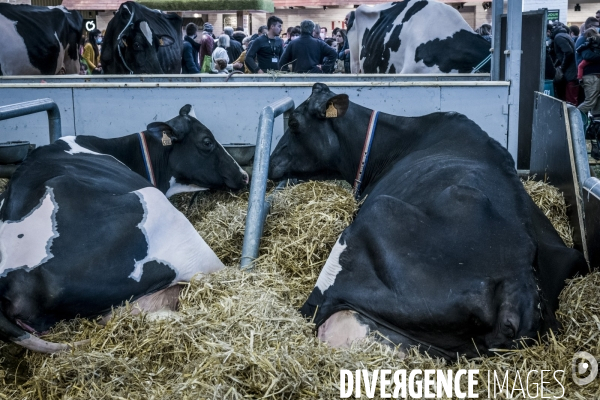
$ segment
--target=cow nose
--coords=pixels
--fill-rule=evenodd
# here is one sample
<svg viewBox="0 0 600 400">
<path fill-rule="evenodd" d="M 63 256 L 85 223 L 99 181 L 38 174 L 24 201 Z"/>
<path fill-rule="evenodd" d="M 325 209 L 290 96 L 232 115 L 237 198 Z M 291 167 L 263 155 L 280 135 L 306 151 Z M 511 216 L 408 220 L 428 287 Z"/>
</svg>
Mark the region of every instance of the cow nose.
<svg viewBox="0 0 600 400">
<path fill-rule="evenodd" d="M 248 174 L 244 171 L 242 171 L 243 181 L 246 185 L 249 183 L 249 178 Z"/>
</svg>

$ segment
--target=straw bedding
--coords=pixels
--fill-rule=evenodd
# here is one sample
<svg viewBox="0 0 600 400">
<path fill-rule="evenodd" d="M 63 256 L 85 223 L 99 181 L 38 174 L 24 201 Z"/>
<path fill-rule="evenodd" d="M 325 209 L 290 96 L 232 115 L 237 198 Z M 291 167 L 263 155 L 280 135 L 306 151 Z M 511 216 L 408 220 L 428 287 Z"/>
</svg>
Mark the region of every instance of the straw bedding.
<svg viewBox="0 0 600 400">
<path fill-rule="evenodd" d="M 153 321 L 145 315 L 131 316 L 126 309 L 118 309 L 106 327 L 100 327 L 94 321 L 76 320 L 59 324 L 45 339 L 59 343 L 91 338 L 91 345 L 68 353 L 50 356 L 29 353 L 9 345 L 1 345 L 0 352 L 22 364 L 16 376 L 14 364 L 0 362 L 0 399 L 72 399 L 226 399 L 259 398 L 290 399 L 339 398 L 339 369 L 480 368 L 479 398 L 487 397 L 485 375 L 488 371 L 509 372 L 511 386 L 517 370 L 523 378 L 530 369 L 566 370 L 561 382 L 566 388 L 566 398 L 592 399 L 600 396 L 599 385 L 576 386 L 570 378 L 571 356 L 580 349 L 600 356 L 600 272 L 572 280 L 561 296 L 560 318 L 565 331 L 538 345 L 500 353 L 494 357 L 459 361 L 452 366 L 412 350 L 407 355 L 373 340 L 357 343 L 351 349 L 334 350 L 319 342 L 312 333 L 313 325 L 301 318 L 296 310 L 311 291 L 318 274 L 339 234 L 351 222 L 357 207 L 347 189 L 336 183 L 311 182 L 286 189 L 278 193 L 266 225 L 256 270 L 244 273 L 233 267 L 192 282 L 182 290 L 180 313 L 163 321 Z M 239 262 L 248 194 L 211 193 L 202 195 L 190 206 L 191 195 L 180 195 L 172 201 L 191 221 L 203 237 L 228 266 Z M 548 185 L 526 182 L 525 186 L 537 194 L 548 189 Z M 562 390 L 558 384 L 550 384 L 545 395 L 560 395 Z M 557 196 L 544 194 L 542 200 Z M 569 227 L 558 229 L 570 234 Z"/>
</svg>

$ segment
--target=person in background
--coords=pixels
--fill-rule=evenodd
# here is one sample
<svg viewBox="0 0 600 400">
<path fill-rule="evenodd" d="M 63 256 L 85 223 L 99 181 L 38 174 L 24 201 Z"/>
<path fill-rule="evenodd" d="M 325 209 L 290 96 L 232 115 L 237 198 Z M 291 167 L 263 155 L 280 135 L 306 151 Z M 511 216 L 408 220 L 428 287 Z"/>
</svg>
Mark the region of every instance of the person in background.
<svg viewBox="0 0 600 400">
<path fill-rule="evenodd" d="M 324 39 L 328 38 L 327 33 L 327 28 L 325 27 L 321 27 L 320 30 L 320 36 L 322 40 L 326 40 Z"/>
<path fill-rule="evenodd" d="M 575 49 L 577 49 L 581 46 L 586 42 L 586 38 L 584 36 L 586 32 L 590 29 L 597 31 L 600 26 L 600 22 L 597 18 L 593 17 L 588 17 L 584 23 L 583 27 L 583 31 L 580 31 L 581 35 L 577 39 L 575 42 Z M 576 52 L 575 55 L 576 61 L 577 66 L 582 62 L 581 52 Z"/>
<path fill-rule="evenodd" d="M 582 113 L 586 114 L 591 111 L 594 116 L 600 116 L 600 36 L 595 29 L 588 29 L 584 34 L 586 41 L 576 49 L 582 59 L 578 69 L 578 78 L 582 79 L 582 83 L 585 95 L 585 101 L 579 105 L 579 109 Z"/>
<path fill-rule="evenodd" d="M 182 61 L 182 74 L 191 74 L 200 73 L 200 66 L 198 60 L 200 48 L 200 44 L 195 41 L 197 34 L 197 27 L 193 22 L 186 25 L 186 35 L 183 40 Z"/>
<path fill-rule="evenodd" d="M 475 32 L 477 33 L 489 42 L 491 43 L 492 39 L 492 28 L 490 24 L 483 23 Z"/>
<path fill-rule="evenodd" d="M 332 34 L 332 38 L 336 39 L 338 31 L 342 28 L 337 27 L 333 29 Z"/>
<path fill-rule="evenodd" d="M 217 47 L 213 50 L 212 57 L 212 62 L 211 69 L 213 73 L 227 73 L 227 71 L 230 71 L 234 68 L 230 62 L 227 50 L 230 45 L 230 38 L 227 34 L 223 34 L 219 36 L 217 43 Z"/>
<path fill-rule="evenodd" d="M 200 68 L 202 72 L 210 72 L 210 68 L 213 62 L 204 61 L 207 56 L 211 57 L 214 47 L 214 40 L 212 36 L 213 29 L 213 25 L 207 22 L 204 25 L 202 34 L 196 37 L 195 41 L 200 44 L 199 58 L 199 62 Z"/>
<path fill-rule="evenodd" d="M 292 27 L 289 34 L 289 38 L 284 42 L 284 50 L 286 46 L 287 47 L 291 41 L 296 39 L 300 37 L 301 32 L 299 27 Z"/>
<path fill-rule="evenodd" d="M 312 36 L 316 39 L 323 40 L 321 37 L 321 29 L 319 24 L 315 24 L 313 34 L 312 32 Z"/>
<path fill-rule="evenodd" d="M 578 26 L 572 25 L 570 26 L 569 27 L 569 33 L 574 41 L 576 41 L 580 35 L 580 29 Z"/>
<path fill-rule="evenodd" d="M 554 50 L 556 56 L 555 65 L 564 75 L 565 78 L 564 89 L 563 93 L 559 84 L 555 89 L 558 98 L 566 101 L 574 105 L 578 105 L 578 93 L 579 89 L 577 77 L 577 69 L 575 57 L 575 44 L 568 32 L 568 28 L 563 23 L 558 23 L 553 26 L 551 36 L 553 40 Z"/>
<path fill-rule="evenodd" d="M 335 50 L 337 51 L 337 41 L 332 38 L 326 38 L 325 41 L 326 44 L 331 47 Z"/>
<path fill-rule="evenodd" d="M 344 73 L 350 73 L 350 51 L 347 36 L 346 30 L 340 29 L 337 33 L 336 37 L 338 58 L 339 60 L 343 60 L 344 68 Z"/>
<path fill-rule="evenodd" d="M 269 29 L 267 25 L 262 25 L 264 26 L 260 26 L 258 30 L 258 35 L 261 36 L 267 34 L 267 33 Z"/>
<path fill-rule="evenodd" d="M 595 14 L 596 19 L 600 20 L 600 10 L 598 10 L 597 12 L 596 10 L 596 16 Z"/>
<path fill-rule="evenodd" d="M 279 68 L 283 69 L 287 68 L 287 64 L 292 64 L 292 72 L 303 73 L 315 73 L 332 72 L 337 55 L 336 51 L 322 40 L 318 40 L 312 37 L 315 25 L 313 21 L 309 20 L 305 20 L 301 22 L 301 34 L 300 38 L 293 41 L 287 46 L 283 54 L 279 63 Z"/>
<path fill-rule="evenodd" d="M 251 45 L 246 55 L 245 64 L 252 73 L 264 73 L 270 70 L 277 70 L 279 61 L 283 52 L 283 42 L 279 37 L 281 30 L 282 20 L 275 16 L 270 16 L 267 22 L 268 29 L 266 34 L 257 37 Z"/>
<path fill-rule="evenodd" d="M 98 74 L 102 73 L 100 62 L 100 52 L 98 47 L 102 39 L 100 38 L 101 32 L 97 29 L 88 32 L 88 37 L 85 43 L 82 56 L 84 60 L 87 65 L 88 70 L 88 74 Z"/>
<path fill-rule="evenodd" d="M 245 66 L 245 61 L 247 50 L 249 47 L 251 42 L 250 37 L 245 37 L 243 40 L 243 46 L 244 50 L 241 54 L 238 59 L 237 59 L 232 63 L 233 69 L 241 71 L 247 74 L 251 73 L 249 69 Z"/>
<path fill-rule="evenodd" d="M 233 28 L 231 27 L 225 27 L 224 30 L 224 34 L 228 35 L 230 39 L 230 43 L 228 49 L 227 47 L 227 51 L 229 58 L 229 60 L 236 60 L 241 54 L 244 51 L 241 43 L 238 42 L 232 38 L 233 32 Z"/>
<path fill-rule="evenodd" d="M 243 44 L 243 40 L 246 36 L 244 32 L 242 27 L 237 27 L 232 35 L 232 38 L 237 41 L 241 44 Z"/>
</svg>

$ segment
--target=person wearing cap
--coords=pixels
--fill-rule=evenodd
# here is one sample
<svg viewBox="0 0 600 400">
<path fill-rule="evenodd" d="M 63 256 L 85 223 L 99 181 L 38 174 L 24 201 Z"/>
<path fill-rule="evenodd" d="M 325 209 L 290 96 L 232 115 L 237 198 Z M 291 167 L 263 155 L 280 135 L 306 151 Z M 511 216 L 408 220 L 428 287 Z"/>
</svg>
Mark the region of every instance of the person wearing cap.
<svg viewBox="0 0 600 400">
<path fill-rule="evenodd" d="M 199 59 L 199 63 L 202 71 L 204 65 L 204 61 L 206 56 L 211 57 L 214 47 L 214 40 L 212 37 L 213 25 L 209 23 L 205 23 L 203 29 L 202 35 L 198 35 L 195 40 L 200 44 Z M 204 70 L 201 72 L 210 72 L 205 70 Z"/>
</svg>

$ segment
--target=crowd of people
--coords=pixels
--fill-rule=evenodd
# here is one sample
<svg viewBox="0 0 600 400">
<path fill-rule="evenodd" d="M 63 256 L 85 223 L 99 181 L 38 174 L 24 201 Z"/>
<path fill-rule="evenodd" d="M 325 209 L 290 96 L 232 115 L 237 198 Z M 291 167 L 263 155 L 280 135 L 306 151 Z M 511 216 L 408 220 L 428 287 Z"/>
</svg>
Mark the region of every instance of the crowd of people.
<svg viewBox="0 0 600 400">
<path fill-rule="evenodd" d="M 589 17 L 581 27 L 573 26 L 566 26 L 558 21 L 547 25 L 547 55 L 545 75 L 547 79 L 553 79 L 555 96 L 576 106 L 584 115 L 586 121 L 589 113 L 596 117 L 600 117 L 600 12 L 599 9 L 594 17 Z"/>
<path fill-rule="evenodd" d="M 240 28 L 225 27 L 222 34 L 218 37 L 214 35 L 212 23 L 205 23 L 201 33 L 195 23 L 186 25 L 182 59 L 182 74 L 203 73 L 230 73 L 234 71 L 262 74 L 272 70 L 301 73 L 350 73 L 350 53 L 348 40 L 345 29 L 335 28 L 329 37 L 327 27 L 322 27 L 310 20 L 303 20 L 299 26 L 289 27 L 285 34 L 285 40 L 281 38 L 283 21 L 276 16 L 271 16 L 267 21 L 267 25 L 261 26 L 256 34 L 247 37 Z"/>
</svg>

